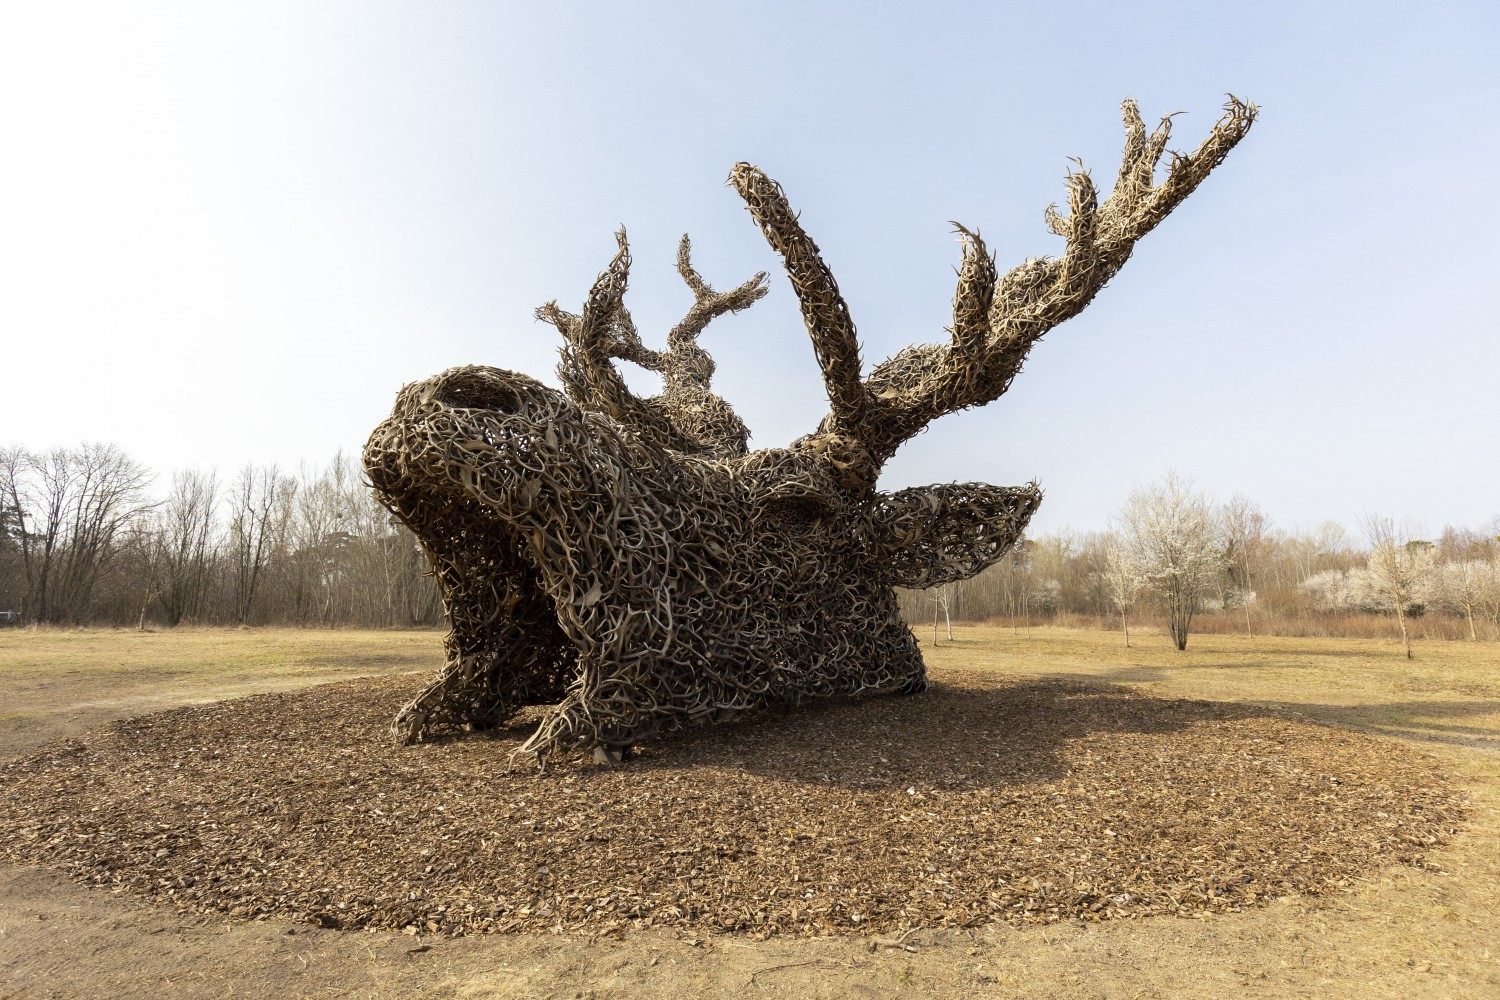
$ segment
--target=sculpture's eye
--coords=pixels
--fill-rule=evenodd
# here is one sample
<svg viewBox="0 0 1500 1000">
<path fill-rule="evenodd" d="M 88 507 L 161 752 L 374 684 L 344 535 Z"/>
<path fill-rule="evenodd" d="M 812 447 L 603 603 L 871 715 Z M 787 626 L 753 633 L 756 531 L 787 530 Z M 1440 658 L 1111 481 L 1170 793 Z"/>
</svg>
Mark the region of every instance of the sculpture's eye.
<svg viewBox="0 0 1500 1000">
<path fill-rule="evenodd" d="M 787 531 L 805 532 L 816 528 L 832 513 L 831 507 L 822 497 L 803 495 L 770 497 L 761 504 L 761 514 L 767 526 Z"/>
</svg>

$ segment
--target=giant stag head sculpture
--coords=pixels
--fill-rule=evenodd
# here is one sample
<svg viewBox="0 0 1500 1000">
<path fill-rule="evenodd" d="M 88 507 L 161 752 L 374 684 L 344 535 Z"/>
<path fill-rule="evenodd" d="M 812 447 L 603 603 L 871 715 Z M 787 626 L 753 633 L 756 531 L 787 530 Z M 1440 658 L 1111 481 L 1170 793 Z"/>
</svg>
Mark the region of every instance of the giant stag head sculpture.
<svg viewBox="0 0 1500 1000">
<path fill-rule="evenodd" d="M 589 742 L 615 751 L 663 729 L 826 696 L 920 691 L 925 669 L 912 632 L 900 621 L 893 586 L 926 587 L 971 576 L 1001 557 L 1041 501 L 1039 488 L 950 483 L 883 494 L 875 489 L 878 473 L 901 444 L 943 414 L 986 403 L 1005 393 L 1032 345 L 1053 327 L 1077 314 L 1124 264 L 1136 243 L 1197 187 L 1250 128 L 1256 108 L 1234 98 L 1196 153 L 1172 155 L 1164 179 L 1155 177 L 1170 134 L 1170 118 L 1148 134 L 1133 102 L 1125 103 L 1126 146 L 1113 194 L 1101 204 L 1087 172 L 1070 174 L 1068 214 L 1048 209 L 1047 222 L 1067 243 L 1060 258 L 1029 260 L 1001 276 L 981 237 L 959 226 L 963 248 L 950 342 L 906 348 L 862 377 L 856 329 L 832 274 L 775 182 L 743 162 L 729 176 L 789 274 L 826 384 L 831 409 L 815 431 L 784 447 L 747 452 L 745 426 L 709 385 L 714 364 L 696 341 L 711 318 L 749 306 L 767 292 L 765 273 L 726 293 L 715 292 L 693 269 L 684 236 L 677 265 L 697 300 L 660 352 L 644 346 L 623 303 L 630 261 L 625 237 L 577 316 L 548 303 L 537 312 L 563 333 L 562 393 L 519 373 L 479 366 L 456 368 L 405 388 L 365 448 L 365 466 L 380 497 L 421 539 L 443 591 L 450 628 L 443 672 L 396 718 L 395 733 L 413 741 L 442 726 L 492 727 L 528 704 L 554 705 L 522 749 L 536 754 Z M 618 359 L 661 373 L 665 391 L 654 399 L 634 396 L 613 366 Z"/>
</svg>

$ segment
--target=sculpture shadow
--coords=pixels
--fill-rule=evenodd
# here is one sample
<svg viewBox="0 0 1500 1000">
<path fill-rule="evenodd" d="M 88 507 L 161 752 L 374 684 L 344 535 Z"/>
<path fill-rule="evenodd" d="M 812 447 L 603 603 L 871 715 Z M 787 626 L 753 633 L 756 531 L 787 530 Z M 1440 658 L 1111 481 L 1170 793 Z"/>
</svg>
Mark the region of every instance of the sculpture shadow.
<svg viewBox="0 0 1500 1000">
<path fill-rule="evenodd" d="M 935 682 L 922 694 L 823 702 L 731 723 L 668 734 L 645 746 L 625 766 L 641 771 L 731 768 L 784 781 L 863 790 L 996 788 L 1057 780 L 1071 769 L 1065 753 L 1070 744 L 1094 735 L 1169 734 L 1200 724 L 1275 713 L 1253 706 L 1149 697 L 1119 685 L 1056 679 L 1013 680 L 980 676 Z"/>
<path fill-rule="evenodd" d="M 1371 694 L 1350 703 L 1300 701 L 1284 698 L 1268 698 L 1237 704 L 1244 709 L 1257 709 L 1263 714 L 1339 727 L 1417 743 L 1435 743 L 1500 753 L 1500 698 L 1495 697 L 1491 685 L 1468 685 L 1457 690 L 1441 686 L 1430 688 L 1434 693 L 1468 695 L 1464 697 L 1381 701 Z M 1148 665 L 1132 665 L 1103 668 L 1082 676 L 1075 673 L 1041 674 L 1042 679 L 1061 678 L 1107 687 L 1169 681 L 1174 674 L 1205 669 L 1286 667 L 1284 662 L 1268 660 L 1239 664 L 1185 664 L 1168 670 Z"/>
<path fill-rule="evenodd" d="M 1480 721 L 1500 719 L 1500 701 L 1480 698 L 1471 700 L 1433 701 L 1419 700 L 1351 705 L 1282 701 L 1265 703 L 1278 714 L 1312 718 L 1346 728 L 1416 743 L 1437 743 L 1500 754 L 1500 731 L 1493 720 L 1487 723 Z"/>
</svg>

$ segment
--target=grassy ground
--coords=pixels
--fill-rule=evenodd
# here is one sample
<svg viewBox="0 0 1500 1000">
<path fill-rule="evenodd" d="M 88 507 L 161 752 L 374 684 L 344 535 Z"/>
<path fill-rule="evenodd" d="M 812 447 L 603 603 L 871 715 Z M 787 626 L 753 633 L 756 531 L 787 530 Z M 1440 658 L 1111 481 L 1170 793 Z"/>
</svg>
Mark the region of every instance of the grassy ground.
<svg viewBox="0 0 1500 1000">
<path fill-rule="evenodd" d="M 434 669 L 441 660 L 441 633 L 432 630 L 412 631 L 182 628 L 171 631 L 31 629 L 0 629 L 0 758 L 11 756 L 47 739 L 78 735 L 108 720 L 142 714 L 170 706 L 213 701 L 363 675 Z"/>
<path fill-rule="evenodd" d="M 1426 641 L 1415 645 L 1416 660 L 1406 660 L 1398 640 L 1193 635 L 1185 652 L 1176 652 L 1160 632 L 1133 633 L 1128 649 L 1120 632 L 1052 628 L 1016 629 L 956 626 L 951 642 L 943 631 L 934 649 L 930 628 L 918 631 L 930 665 L 990 667 L 1019 674 L 1072 677 L 1128 684 L 1159 695 L 1247 703 L 1290 711 L 1312 719 L 1425 742 L 1500 751 L 1500 645 L 1486 642 Z"/>
<path fill-rule="evenodd" d="M 1472 800 L 1470 824 L 1450 846 L 1428 854 L 1442 871 L 1399 868 L 1372 872 L 1345 897 L 1289 898 L 1267 908 L 1198 920 L 1167 919 L 913 934 L 899 948 L 846 939 L 747 941 L 733 937 L 686 940 L 647 932 L 616 941 L 544 936 L 484 936 L 447 941 L 182 915 L 75 885 L 47 871 L 0 868 L 0 996 L 201 996 L 701 997 L 752 994 L 768 996 L 1311 997 L 1495 997 L 1500 993 L 1500 650 L 1492 643 L 1424 642 L 1409 663 L 1393 641 L 1194 635 L 1187 653 L 1177 653 L 1160 634 L 1134 635 L 1128 650 L 1117 633 L 1056 629 L 963 628 L 931 649 L 931 631 L 921 631 L 931 664 L 993 668 L 1019 676 L 1063 676 L 1133 685 L 1156 695 L 1251 703 L 1377 733 L 1440 760 Z M 372 673 L 435 668 L 441 656 L 437 632 L 204 631 L 161 632 L 0 632 L 0 758 L 123 716 L 165 707 Z"/>
</svg>

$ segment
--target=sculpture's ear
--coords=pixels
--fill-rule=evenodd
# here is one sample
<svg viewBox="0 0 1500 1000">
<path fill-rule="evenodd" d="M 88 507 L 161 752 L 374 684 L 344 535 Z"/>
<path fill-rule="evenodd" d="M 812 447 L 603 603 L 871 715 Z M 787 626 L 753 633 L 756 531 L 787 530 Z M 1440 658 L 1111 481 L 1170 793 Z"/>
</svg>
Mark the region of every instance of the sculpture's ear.
<svg viewBox="0 0 1500 1000">
<path fill-rule="evenodd" d="M 1020 487 L 998 487 L 980 483 L 942 484 L 912 488 L 892 494 L 877 494 L 874 518 L 880 571 L 895 585 L 912 588 L 924 588 L 971 577 L 998 560 L 1018 538 L 1043 497 L 1036 482 Z"/>
</svg>

